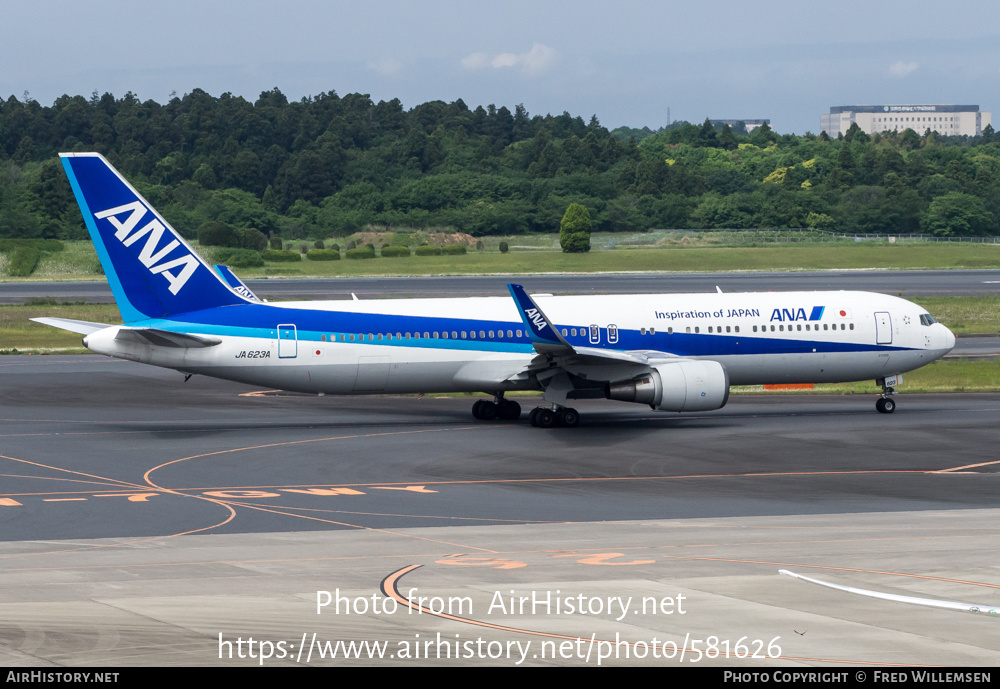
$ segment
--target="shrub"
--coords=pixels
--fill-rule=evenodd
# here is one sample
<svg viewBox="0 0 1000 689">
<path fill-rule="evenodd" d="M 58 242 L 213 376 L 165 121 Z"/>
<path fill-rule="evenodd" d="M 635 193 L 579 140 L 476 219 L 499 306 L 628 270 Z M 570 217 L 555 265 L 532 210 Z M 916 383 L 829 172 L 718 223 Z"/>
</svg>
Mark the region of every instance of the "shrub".
<svg viewBox="0 0 1000 689">
<path fill-rule="evenodd" d="M 11 252 L 18 246 L 33 247 L 41 251 L 54 252 L 59 252 L 64 250 L 64 244 L 56 239 L 37 239 L 15 238 L 9 238 L 5 239 L 0 239 L 0 252 L 7 253 Z"/>
<path fill-rule="evenodd" d="M 201 226 L 198 230 L 198 241 L 203 246 L 218 246 L 240 248 L 242 244 L 242 236 L 234 227 L 218 221 L 208 221 Z"/>
<path fill-rule="evenodd" d="M 339 244 L 335 243 L 329 248 L 332 250 L 339 252 L 341 251 L 341 248 Z"/>
<path fill-rule="evenodd" d="M 40 250 L 33 246 L 17 246 L 10 252 L 9 263 L 7 271 L 9 276 L 16 277 L 25 277 L 30 275 L 36 267 L 40 257 Z"/>
<path fill-rule="evenodd" d="M 502 253 L 506 253 L 509 251 L 509 247 L 507 242 L 502 240 L 499 244 L 499 251 Z"/>
<path fill-rule="evenodd" d="M 356 248 L 357 246 L 356 242 L 354 240 L 350 240 L 347 245 L 347 250 L 350 250 Z"/>
<path fill-rule="evenodd" d="M 409 257 L 411 254 L 410 248 L 403 246 L 399 246 L 387 245 L 382 248 L 381 252 L 381 256 L 386 257 Z"/>
<path fill-rule="evenodd" d="M 307 243 L 304 242 L 299 245 L 299 251 L 301 254 L 305 254 L 309 251 L 309 247 Z"/>
<path fill-rule="evenodd" d="M 583 205 L 576 203 L 572 203 L 567 208 L 560 225 L 560 245 L 564 252 L 577 253 L 590 252 L 590 237 L 592 229 L 592 222 L 588 209 Z"/>
<path fill-rule="evenodd" d="M 430 245 L 422 245 L 416 248 L 415 253 L 418 256 L 439 256 L 443 254 L 441 247 Z"/>
<path fill-rule="evenodd" d="M 267 237 L 261 232 L 255 228 L 245 228 L 242 232 L 242 248 L 258 252 L 263 251 L 268 245 Z"/>
<path fill-rule="evenodd" d="M 300 254 L 294 251 L 280 250 L 267 250 L 262 253 L 262 259 L 268 262 L 296 262 L 301 260 Z"/>
<path fill-rule="evenodd" d="M 326 249 L 324 241 L 321 238 L 320 240 L 316 240 L 314 243 L 314 248 L 320 250 Z"/>
<path fill-rule="evenodd" d="M 481 240 L 477 240 L 476 245 L 476 250 L 479 251 L 483 251 L 485 246 L 483 241 Z"/>
<path fill-rule="evenodd" d="M 230 254 L 223 262 L 228 266 L 235 268 L 261 267 L 265 264 L 264 259 L 260 252 L 248 249 L 233 249 Z"/>
<path fill-rule="evenodd" d="M 446 245 L 442 247 L 443 253 L 447 255 L 463 255 L 467 254 L 467 247 L 462 244 L 452 244 L 450 245 Z"/>
<path fill-rule="evenodd" d="M 278 251 L 283 250 L 283 240 L 278 236 L 272 236 L 269 244 L 271 249 Z"/>
<path fill-rule="evenodd" d="M 326 261 L 341 260 L 340 252 L 326 249 L 314 249 L 307 252 L 306 257 L 308 260 L 317 261 Z"/>
<path fill-rule="evenodd" d="M 348 259 L 370 259 L 375 258 L 375 252 L 367 247 L 348 249 L 344 256 Z"/>
</svg>

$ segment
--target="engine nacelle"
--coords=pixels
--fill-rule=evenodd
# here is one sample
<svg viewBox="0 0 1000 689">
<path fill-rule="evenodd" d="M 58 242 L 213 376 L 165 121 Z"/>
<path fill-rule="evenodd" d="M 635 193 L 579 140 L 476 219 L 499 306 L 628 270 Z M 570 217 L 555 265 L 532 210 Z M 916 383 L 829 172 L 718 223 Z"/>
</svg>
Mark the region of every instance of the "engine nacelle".
<svg viewBox="0 0 1000 689">
<path fill-rule="evenodd" d="M 729 398 L 729 379 L 725 369 L 718 361 L 686 360 L 654 365 L 649 372 L 628 380 L 612 382 L 606 388 L 606 397 L 610 399 L 647 404 L 653 409 L 678 412 L 715 410 L 724 406 Z"/>
</svg>

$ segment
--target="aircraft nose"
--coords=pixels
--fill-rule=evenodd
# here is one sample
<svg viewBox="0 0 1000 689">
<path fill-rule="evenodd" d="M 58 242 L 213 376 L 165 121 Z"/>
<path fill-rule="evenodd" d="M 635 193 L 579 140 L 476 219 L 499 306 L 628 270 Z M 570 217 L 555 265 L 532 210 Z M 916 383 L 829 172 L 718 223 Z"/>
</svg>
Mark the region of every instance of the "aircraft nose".
<svg viewBox="0 0 1000 689">
<path fill-rule="evenodd" d="M 945 326 L 941 326 L 943 331 L 942 336 L 943 344 L 943 348 L 950 352 L 955 346 L 956 342 L 956 338 L 952 331 Z"/>
</svg>

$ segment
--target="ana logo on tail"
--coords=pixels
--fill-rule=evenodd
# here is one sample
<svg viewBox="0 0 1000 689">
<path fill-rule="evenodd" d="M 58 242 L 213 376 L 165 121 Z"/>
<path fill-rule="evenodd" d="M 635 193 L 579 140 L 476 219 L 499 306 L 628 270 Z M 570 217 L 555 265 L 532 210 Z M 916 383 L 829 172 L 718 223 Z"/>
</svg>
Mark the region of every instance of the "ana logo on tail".
<svg viewBox="0 0 1000 689">
<path fill-rule="evenodd" d="M 97 219 L 107 219 L 116 229 L 115 237 L 126 247 L 130 247 L 144 236 L 148 235 L 138 257 L 139 261 L 152 273 L 161 275 L 169 282 L 169 291 L 176 296 L 200 264 L 195 257 L 189 253 L 171 260 L 163 260 L 182 244 L 174 238 L 162 248 L 156 250 L 167 227 L 155 217 L 143 227 L 133 232 L 149 211 L 139 200 L 131 203 L 95 213 Z M 128 214 L 123 223 L 117 216 L 127 212 Z"/>
<path fill-rule="evenodd" d="M 538 310 L 534 308 L 530 308 L 525 311 L 525 314 L 532 323 L 541 331 L 547 326 L 547 322 L 542 317 Z"/>
</svg>

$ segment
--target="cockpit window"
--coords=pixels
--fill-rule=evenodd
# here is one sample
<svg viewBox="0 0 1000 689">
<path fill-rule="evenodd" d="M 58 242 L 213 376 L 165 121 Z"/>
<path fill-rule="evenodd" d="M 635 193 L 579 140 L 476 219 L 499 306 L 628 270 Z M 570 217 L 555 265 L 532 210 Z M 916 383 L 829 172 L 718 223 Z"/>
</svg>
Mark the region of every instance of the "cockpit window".
<svg viewBox="0 0 1000 689">
<path fill-rule="evenodd" d="M 926 313 L 920 315 L 920 321 L 921 325 L 929 326 L 937 322 L 935 320 L 930 314 Z"/>
</svg>

